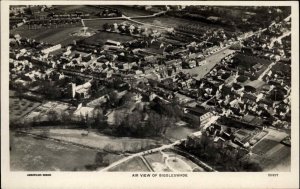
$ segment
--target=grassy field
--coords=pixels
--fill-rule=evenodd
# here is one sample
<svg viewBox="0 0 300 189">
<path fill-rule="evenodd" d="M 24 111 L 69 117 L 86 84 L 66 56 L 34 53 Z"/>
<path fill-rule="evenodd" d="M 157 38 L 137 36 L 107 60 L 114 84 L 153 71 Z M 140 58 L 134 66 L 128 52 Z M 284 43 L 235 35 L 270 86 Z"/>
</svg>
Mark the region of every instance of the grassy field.
<svg viewBox="0 0 300 189">
<path fill-rule="evenodd" d="M 99 32 L 94 35 L 90 37 L 85 39 L 84 42 L 90 44 L 97 43 L 104 44 L 108 39 L 117 41 L 122 42 L 124 42 L 129 41 L 135 39 L 132 37 L 127 35 L 123 35 L 116 33 L 103 32 Z"/>
<path fill-rule="evenodd" d="M 65 46 L 69 44 L 73 43 L 74 40 L 83 39 L 83 37 L 77 36 L 72 36 L 69 34 L 76 32 L 77 32 L 83 27 L 73 27 L 53 28 L 44 28 L 33 30 L 29 30 L 26 26 L 22 26 L 14 30 L 10 31 L 13 34 L 20 34 L 21 37 L 29 38 L 55 45 L 56 44 L 62 44 L 62 46 Z"/>
<path fill-rule="evenodd" d="M 258 162 L 262 167 L 264 171 L 290 171 L 291 161 L 290 163 L 291 153 L 291 148 L 280 143 L 281 140 L 285 138 L 288 134 L 284 132 L 277 131 L 272 129 L 268 129 L 268 134 L 260 141 L 256 144 L 254 146 L 252 150 L 253 154 L 251 155 L 251 159 Z"/>
<path fill-rule="evenodd" d="M 96 30 L 103 30 L 103 26 L 105 23 L 112 24 L 116 23 L 119 24 L 125 21 L 125 20 L 120 19 L 108 20 L 95 19 L 93 20 L 84 20 L 84 22 L 85 26 Z"/>
<path fill-rule="evenodd" d="M 168 139 L 176 141 L 174 140 L 176 140 L 185 138 L 192 133 L 197 131 L 197 129 L 193 129 L 188 127 L 180 126 L 178 127 L 173 127 L 167 128 L 166 134 L 165 135 Z"/>
<path fill-rule="evenodd" d="M 144 163 L 142 159 L 139 157 L 134 157 L 116 166 L 109 169 L 108 171 L 115 172 L 132 172 L 130 171 L 139 172 L 148 172 L 150 171 Z"/>
<path fill-rule="evenodd" d="M 140 18 L 135 20 L 145 23 L 147 23 L 161 26 L 170 27 L 176 27 L 182 25 L 190 25 L 205 26 L 211 28 L 218 27 L 210 24 L 210 25 L 202 22 L 189 19 L 178 18 L 166 15 L 163 16 L 148 18 Z"/>
<path fill-rule="evenodd" d="M 53 11 L 55 13 L 61 12 L 65 12 L 68 13 L 77 11 L 85 13 L 88 13 L 92 15 L 100 11 L 99 8 L 93 6 L 83 5 L 57 5 L 53 7 L 58 9 Z"/>
<path fill-rule="evenodd" d="M 10 135 L 10 144 L 11 148 L 10 155 L 10 169 L 13 171 L 79 171 L 87 171 L 87 166 L 95 163 L 95 159 L 98 152 L 93 150 L 79 147 L 71 145 L 63 144 L 51 141 L 39 139 L 26 135 L 22 135 L 12 132 Z M 107 154 L 103 157 L 111 163 L 122 157 L 117 155 Z"/>
<path fill-rule="evenodd" d="M 279 143 L 273 140 L 268 139 L 264 139 L 261 141 L 256 145 L 255 146 L 252 151 L 254 153 L 259 155 L 263 155 L 265 152 L 274 147 Z"/>
<path fill-rule="evenodd" d="M 104 150 L 114 152 L 137 152 L 142 150 L 150 146 L 154 147 L 158 145 L 158 141 L 150 139 L 144 139 L 124 137 L 113 137 L 104 135 L 99 133 L 91 132 L 86 136 L 82 134 L 87 132 L 83 130 L 73 129 L 51 129 L 45 133 L 43 129 L 36 129 L 28 131 L 28 132 L 40 135 L 47 135 L 47 137 L 57 139 L 82 145 Z"/>
<path fill-rule="evenodd" d="M 10 96 L 9 101 L 9 115 L 10 121 L 15 121 L 21 118 L 25 115 L 29 113 L 36 108 L 42 104 L 40 103 L 35 101 L 31 101 L 26 99 L 22 99 L 16 98 L 12 96 Z"/>
<path fill-rule="evenodd" d="M 149 15 L 153 13 L 147 12 L 147 11 L 134 8 L 125 6 L 121 6 L 115 5 L 117 6 L 109 5 L 108 7 L 120 10 L 123 14 L 130 17 L 133 16 L 140 16 Z"/>
</svg>

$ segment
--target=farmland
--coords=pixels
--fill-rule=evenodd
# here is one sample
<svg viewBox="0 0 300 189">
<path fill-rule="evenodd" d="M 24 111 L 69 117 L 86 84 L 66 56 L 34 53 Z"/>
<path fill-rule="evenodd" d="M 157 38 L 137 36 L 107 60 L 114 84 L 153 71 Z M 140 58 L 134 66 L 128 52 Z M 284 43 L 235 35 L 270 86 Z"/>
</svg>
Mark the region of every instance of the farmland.
<svg viewBox="0 0 300 189">
<path fill-rule="evenodd" d="M 108 39 L 117 41 L 122 42 L 124 42 L 129 41 L 134 39 L 133 37 L 125 35 L 117 34 L 119 33 L 115 33 L 103 32 L 101 31 L 88 38 L 84 39 L 84 42 L 88 44 L 93 44 L 95 43 L 104 44 Z"/>
<path fill-rule="evenodd" d="M 157 141 L 150 139 L 142 139 L 125 137 L 117 138 L 109 136 L 94 132 L 90 132 L 87 136 L 83 136 L 84 130 L 68 129 L 51 129 L 46 133 L 47 137 L 60 140 L 90 147 L 95 148 L 113 152 L 136 152 L 141 150 L 150 146 L 154 147 L 159 144 Z M 42 129 L 34 129 L 27 132 L 39 135 L 43 135 L 45 134 Z"/>
<path fill-rule="evenodd" d="M 10 119 L 11 121 L 15 121 L 18 120 L 24 116 L 29 113 L 36 108 L 41 105 L 41 103 L 34 101 L 32 101 L 25 99 L 16 98 L 13 96 L 14 92 L 12 91 L 10 91 L 9 106 L 9 113 Z"/>
<path fill-rule="evenodd" d="M 10 145 L 11 149 L 10 154 L 10 166 L 12 171 L 60 171 L 88 171 L 87 166 L 95 163 L 95 159 L 98 152 L 94 150 L 79 147 L 71 145 L 63 144 L 56 142 L 35 138 L 31 136 L 25 135 L 21 135 L 11 131 L 10 138 Z M 112 163 L 123 156 L 107 154 L 103 157 L 111 162 L 108 163 Z"/>
<path fill-rule="evenodd" d="M 38 41 L 44 42 L 55 45 L 56 44 L 62 44 L 62 46 L 65 46 L 71 43 L 75 40 L 81 39 L 84 37 L 76 36 L 71 36 L 72 33 L 77 32 L 82 28 L 80 27 L 72 27 L 52 28 L 45 28 L 28 30 L 26 26 L 22 26 L 10 32 L 13 34 L 18 34 L 22 37 L 27 38 L 34 39 Z"/>
<path fill-rule="evenodd" d="M 282 144 L 279 142 L 283 139 L 288 135 L 285 133 L 270 129 L 268 134 L 253 147 L 252 152 L 251 159 L 255 161 L 259 161 L 264 170 L 274 170 L 289 171 L 290 167 L 290 162 L 291 154 L 290 147 Z"/>
</svg>

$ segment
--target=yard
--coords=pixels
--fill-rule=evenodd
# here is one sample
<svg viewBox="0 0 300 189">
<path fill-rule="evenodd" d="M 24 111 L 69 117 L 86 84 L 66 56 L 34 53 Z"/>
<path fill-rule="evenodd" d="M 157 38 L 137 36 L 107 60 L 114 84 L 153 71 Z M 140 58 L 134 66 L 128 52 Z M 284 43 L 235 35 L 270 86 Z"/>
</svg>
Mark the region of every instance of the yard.
<svg viewBox="0 0 300 189">
<path fill-rule="evenodd" d="M 10 135 L 10 145 L 11 149 L 10 154 L 10 167 L 11 171 L 88 171 L 88 166 L 95 164 L 96 158 L 98 152 L 94 150 L 79 147 L 72 145 L 64 144 L 47 140 L 35 138 L 31 136 L 18 134 L 13 131 Z M 123 157 L 119 155 L 110 154 L 106 153 L 103 158 L 107 160 L 111 163 Z"/>
</svg>

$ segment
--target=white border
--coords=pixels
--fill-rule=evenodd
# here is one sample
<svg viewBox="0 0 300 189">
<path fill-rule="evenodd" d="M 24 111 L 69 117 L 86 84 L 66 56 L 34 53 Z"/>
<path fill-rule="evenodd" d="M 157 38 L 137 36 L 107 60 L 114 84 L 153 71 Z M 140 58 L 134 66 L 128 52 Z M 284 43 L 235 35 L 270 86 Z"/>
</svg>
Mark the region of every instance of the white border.
<svg viewBox="0 0 300 189">
<path fill-rule="evenodd" d="M 64 188 L 162 188 L 298 188 L 299 170 L 299 94 L 299 42 L 299 3 L 296 1 L 221 1 L 214 2 L 210 1 L 199 2 L 201 1 L 100 1 L 36 1 L 1 1 L 1 8 L 1 75 L 1 164 L 2 182 L 1 184 L 3 188 Z M 33 5 L 44 4 L 58 5 L 93 4 L 101 4 L 120 5 L 124 4 L 143 5 L 156 5 L 185 4 L 189 5 L 193 4 L 202 5 L 223 5 L 228 6 L 232 5 L 251 6 L 292 6 L 292 102 L 292 139 L 291 172 L 280 172 L 278 177 L 269 177 L 267 172 L 251 173 L 189 173 L 187 178 L 137 178 L 131 177 L 131 173 L 75 172 L 41 172 L 44 173 L 51 173 L 52 177 L 30 177 L 26 176 L 28 172 L 10 172 L 9 167 L 9 151 L 8 147 L 9 137 L 9 125 L 8 113 L 9 103 L 9 89 L 8 80 L 9 76 L 8 61 L 8 51 L 9 47 L 8 43 L 9 33 L 8 20 L 9 16 L 9 5 L 26 5 L 29 4 Z"/>
</svg>

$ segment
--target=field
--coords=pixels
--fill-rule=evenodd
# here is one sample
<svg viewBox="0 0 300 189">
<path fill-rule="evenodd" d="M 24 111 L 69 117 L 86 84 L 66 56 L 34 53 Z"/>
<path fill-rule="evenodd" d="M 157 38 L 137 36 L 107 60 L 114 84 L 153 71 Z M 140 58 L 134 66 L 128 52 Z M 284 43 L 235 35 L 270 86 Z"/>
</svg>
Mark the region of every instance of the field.
<svg viewBox="0 0 300 189">
<path fill-rule="evenodd" d="M 13 94 L 14 93 L 10 91 L 9 106 L 9 115 L 10 121 L 15 121 L 21 118 L 27 114 L 29 113 L 36 108 L 41 105 L 41 103 L 34 101 L 32 101 L 25 99 L 14 98 L 11 94 Z"/>
<path fill-rule="evenodd" d="M 91 5 L 90 6 L 88 5 L 59 5 L 55 6 L 52 6 L 56 9 L 50 12 L 58 13 L 62 13 L 60 12 L 65 13 L 63 12 L 67 13 L 71 13 L 77 11 L 90 14 L 91 15 L 93 15 L 99 12 L 99 8 L 95 7 Z"/>
<path fill-rule="evenodd" d="M 105 23 L 112 24 L 116 23 L 119 24 L 125 21 L 126 20 L 121 19 L 105 20 L 98 19 L 95 19 L 91 20 L 84 20 L 84 22 L 85 26 L 96 30 L 103 30 L 103 26 Z"/>
<path fill-rule="evenodd" d="M 134 172 L 132 171 L 139 172 L 148 172 L 150 171 L 144 163 L 142 159 L 139 157 L 136 157 L 132 158 L 123 163 L 119 164 L 118 165 L 111 168 L 107 171 L 116 172 Z"/>
<path fill-rule="evenodd" d="M 147 12 L 148 11 L 138 9 L 125 6 L 108 6 L 108 7 L 120 10 L 122 13 L 123 14 L 130 17 L 135 16 L 139 16 L 150 15 L 153 13 Z"/>
<path fill-rule="evenodd" d="M 197 129 L 193 129 L 188 127 L 180 126 L 178 127 L 173 127 L 167 128 L 167 130 L 165 136 L 170 140 L 174 140 L 183 139 L 185 138 L 192 133 L 197 131 Z"/>
<path fill-rule="evenodd" d="M 270 149 L 271 149 L 277 145 L 279 143 L 273 140 L 268 139 L 264 139 L 261 141 L 256 145 L 255 146 L 252 151 L 254 153 L 259 155 L 263 155 L 264 153 Z"/>
<path fill-rule="evenodd" d="M 290 163 L 291 153 L 291 148 L 287 146 L 280 143 L 281 140 L 285 138 L 288 134 L 278 131 L 272 129 L 268 129 L 268 134 L 253 147 L 252 152 L 251 159 L 255 161 L 258 161 L 264 170 L 265 171 L 289 171 L 290 169 L 291 161 Z"/>
<path fill-rule="evenodd" d="M 108 39 L 121 42 L 121 43 L 124 42 L 129 41 L 135 39 L 132 37 L 127 35 L 123 35 L 116 33 L 103 32 L 99 32 L 94 35 L 90 37 L 85 39 L 84 42 L 88 44 L 93 44 L 95 43 L 104 44 Z"/>
<path fill-rule="evenodd" d="M 11 132 L 10 137 L 10 145 L 11 149 L 10 154 L 10 169 L 13 171 L 79 171 L 88 171 L 86 166 L 95 164 L 95 159 L 98 152 L 96 151 L 71 145 L 63 144 L 51 141 L 39 139 L 26 135 L 22 135 Z M 103 159 L 108 159 L 110 164 L 123 156 L 110 154 L 106 154 Z"/>
<path fill-rule="evenodd" d="M 39 135 L 47 135 L 47 137 L 56 139 L 73 143 L 86 146 L 92 147 L 101 150 L 101 149 L 112 152 L 137 152 L 141 150 L 150 146 L 154 147 L 158 145 L 158 141 L 150 139 L 144 139 L 124 137 L 113 137 L 104 135 L 99 133 L 91 132 L 87 135 L 82 135 L 87 132 L 85 130 L 69 129 L 51 129 L 46 132 L 42 129 L 34 129 L 27 132 Z"/>
<path fill-rule="evenodd" d="M 157 17 L 149 18 L 145 18 L 133 19 L 144 23 L 152 24 L 160 26 L 169 27 L 176 27 L 180 25 L 194 24 L 198 25 L 209 26 L 210 28 L 214 27 L 213 25 L 209 25 L 205 23 L 191 20 L 179 18 L 174 17 L 166 15 Z"/>
<path fill-rule="evenodd" d="M 10 31 L 12 35 L 13 34 L 20 34 L 21 37 L 23 37 L 38 40 L 36 41 L 44 42 L 55 45 L 56 44 L 62 44 L 62 46 L 65 46 L 69 44 L 73 43 L 74 40 L 82 39 L 84 37 L 76 36 L 72 36 L 69 34 L 76 32 L 78 32 L 82 27 L 76 26 L 78 27 L 71 27 L 51 28 L 44 28 L 33 30 L 29 30 L 25 25 Z"/>
<path fill-rule="evenodd" d="M 49 120 L 48 113 L 49 111 L 53 110 L 57 112 L 58 114 L 58 119 L 62 118 L 60 116 L 62 112 L 64 112 L 68 111 L 73 112 L 69 109 L 73 109 L 72 108 L 69 104 L 60 102 L 51 101 L 44 103 L 36 108 L 27 115 L 25 116 L 24 120 L 32 121 L 33 119 L 37 119 L 34 121 L 47 121 Z"/>
</svg>

